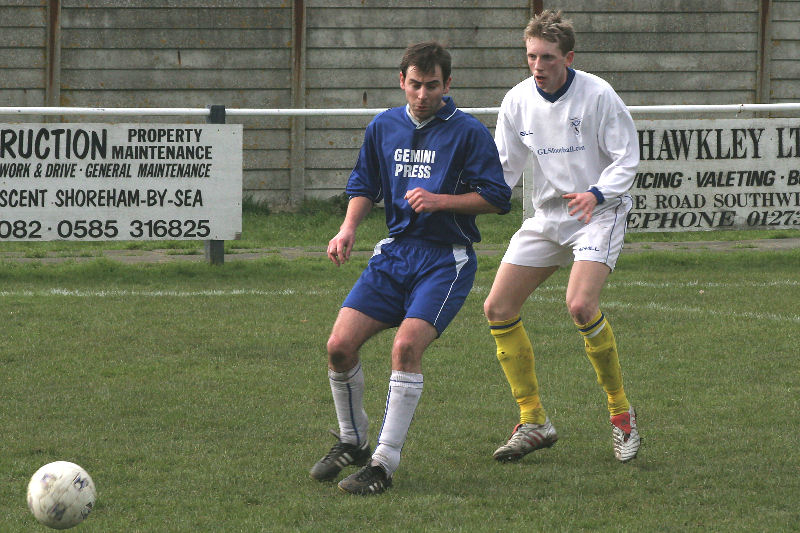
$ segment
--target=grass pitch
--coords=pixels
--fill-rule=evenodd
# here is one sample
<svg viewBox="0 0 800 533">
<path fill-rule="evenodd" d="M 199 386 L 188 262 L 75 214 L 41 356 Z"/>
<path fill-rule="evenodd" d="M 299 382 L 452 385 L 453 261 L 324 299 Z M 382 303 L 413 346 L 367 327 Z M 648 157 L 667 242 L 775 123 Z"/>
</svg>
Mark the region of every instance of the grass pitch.
<svg viewBox="0 0 800 533">
<path fill-rule="evenodd" d="M 3 436 L 0 446 L 0 531 L 43 531 L 25 507 L 25 491 L 29 477 L 41 464 L 60 459 L 78 462 L 92 475 L 98 490 L 97 506 L 80 531 L 176 532 L 193 531 L 577 531 L 777 531 L 797 528 L 800 463 L 798 347 L 800 343 L 800 252 L 737 252 L 624 253 L 604 294 L 603 307 L 618 337 L 627 392 L 637 410 L 643 442 L 639 458 L 624 466 L 614 461 L 605 400 L 563 304 L 567 271 L 559 272 L 527 302 L 522 315 L 533 341 L 543 401 L 560 435 L 559 443 L 512 464 L 497 464 L 490 456 L 514 426 L 517 410 L 497 360 L 481 310 L 500 257 L 483 257 L 472 296 L 445 334 L 430 347 L 423 362 L 425 387 L 392 489 L 378 497 L 352 497 L 308 478 L 308 469 L 334 442 L 326 430 L 336 426 L 327 378 L 324 345 L 338 307 L 367 260 L 360 257 L 338 270 L 324 259 L 238 261 L 217 267 L 194 263 L 131 266 L 100 260 L 53 265 L 0 263 L 0 369 L 0 426 Z M 367 383 L 366 400 L 373 443 L 379 430 L 388 384 L 391 331 L 370 340 L 362 352 Z"/>
</svg>

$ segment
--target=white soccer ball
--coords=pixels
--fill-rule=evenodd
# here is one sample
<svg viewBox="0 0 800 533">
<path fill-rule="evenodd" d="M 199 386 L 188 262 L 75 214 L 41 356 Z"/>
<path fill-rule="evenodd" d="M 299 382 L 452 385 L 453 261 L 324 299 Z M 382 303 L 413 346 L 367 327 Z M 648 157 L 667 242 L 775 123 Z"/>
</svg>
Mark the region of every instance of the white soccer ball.
<svg viewBox="0 0 800 533">
<path fill-rule="evenodd" d="M 96 499 L 96 489 L 93 481 L 87 472 L 77 464 L 65 461 L 57 461 L 42 466 L 32 477 L 28 485 L 27 496 L 28 505 L 35 518 L 44 525 L 56 529 L 65 529 L 70 528 L 82 522 L 90 514 Z"/>
</svg>

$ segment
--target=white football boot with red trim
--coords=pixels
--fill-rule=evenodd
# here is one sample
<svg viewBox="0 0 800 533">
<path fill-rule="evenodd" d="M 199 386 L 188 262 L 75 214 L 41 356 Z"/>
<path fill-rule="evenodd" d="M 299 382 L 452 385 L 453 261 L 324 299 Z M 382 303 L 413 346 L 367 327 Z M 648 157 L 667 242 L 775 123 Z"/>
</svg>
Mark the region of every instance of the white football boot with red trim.
<svg viewBox="0 0 800 533">
<path fill-rule="evenodd" d="M 557 432 L 547 417 L 544 424 L 518 424 L 514 429 L 510 438 L 506 444 L 500 447 L 494 452 L 493 456 L 495 460 L 503 462 L 517 461 L 525 455 L 538 449 L 551 447 L 558 439 Z"/>
<path fill-rule="evenodd" d="M 637 456 L 641 441 L 637 427 L 635 411 L 631 405 L 628 412 L 613 416 L 610 419 L 612 427 L 612 438 L 615 457 L 620 461 L 624 463 L 633 459 Z"/>
</svg>

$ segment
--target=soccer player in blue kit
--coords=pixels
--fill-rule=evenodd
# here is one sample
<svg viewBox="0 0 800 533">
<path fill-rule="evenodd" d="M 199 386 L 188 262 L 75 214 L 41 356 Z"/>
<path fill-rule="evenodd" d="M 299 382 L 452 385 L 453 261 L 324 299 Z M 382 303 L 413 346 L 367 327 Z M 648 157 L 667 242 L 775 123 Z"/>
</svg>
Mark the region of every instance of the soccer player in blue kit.
<svg viewBox="0 0 800 533">
<path fill-rule="evenodd" d="M 350 198 L 341 231 L 328 242 L 327 255 L 337 267 L 349 259 L 355 240 L 356 228 L 375 204 L 383 199 L 389 236 L 377 244 L 368 265 L 344 301 L 327 342 L 329 380 L 339 427 L 339 441 L 310 469 L 311 478 L 321 481 L 333 481 L 344 467 L 353 464 L 364 467 L 339 482 L 339 489 L 352 494 L 378 494 L 390 487 L 423 386 L 421 361 L 424 350 L 444 331 L 463 304 L 473 284 L 478 262 L 471 243 L 481 240 L 475 221 L 476 214 L 509 212 L 511 191 L 505 181 L 496 146 L 488 130 L 475 118 L 458 110 L 450 97 L 445 96 L 450 86 L 450 54 L 437 42 L 425 42 L 408 47 L 400 64 L 400 86 L 406 94 L 407 105 L 382 112 L 367 126 L 359 157 L 345 189 Z M 377 332 L 397 326 L 391 353 L 391 373 L 384 417 L 374 453 L 368 441 L 368 418 L 363 405 L 364 378 L 358 349 Z"/>
</svg>

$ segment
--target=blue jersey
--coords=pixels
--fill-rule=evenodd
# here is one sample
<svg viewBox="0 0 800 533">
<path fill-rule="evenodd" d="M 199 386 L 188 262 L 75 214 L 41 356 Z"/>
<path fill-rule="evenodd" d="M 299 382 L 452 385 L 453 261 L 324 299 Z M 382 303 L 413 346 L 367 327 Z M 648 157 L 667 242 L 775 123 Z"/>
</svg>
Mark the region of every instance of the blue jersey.
<svg viewBox="0 0 800 533">
<path fill-rule="evenodd" d="M 392 108 L 378 115 L 367 127 L 358 160 L 347 184 L 346 191 L 350 197 L 362 196 L 370 198 L 374 202 L 384 201 L 386 221 L 390 237 L 413 237 L 438 243 L 467 245 L 481 240 L 475 220 L 475 216 L 444 211 L 416 214 L 404 197 L 407 191 L 420 187 L 437 194 L 460 194 L 475 192 L 504 213 L 510 210 L 511 191 L 505 180 L 494 140 L 484 125 L 470 115 L 458 110 L 450 97 L 443 97 L 444 105 L 429 122 L 418 128 L 408 115 L 405 107 Z"/>
</svg>

